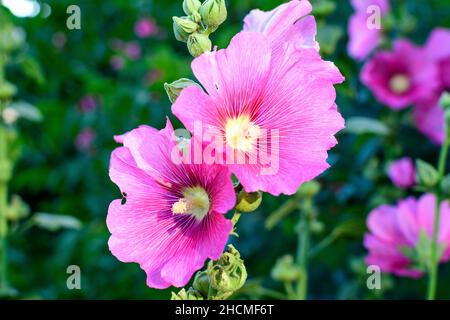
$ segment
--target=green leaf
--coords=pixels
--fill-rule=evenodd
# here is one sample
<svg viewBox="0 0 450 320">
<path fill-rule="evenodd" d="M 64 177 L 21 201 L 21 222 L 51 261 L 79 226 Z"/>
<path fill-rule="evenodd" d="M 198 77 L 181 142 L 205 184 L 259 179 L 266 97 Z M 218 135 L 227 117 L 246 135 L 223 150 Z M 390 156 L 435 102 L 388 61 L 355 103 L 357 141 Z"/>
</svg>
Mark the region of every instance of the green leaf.
<svg viewBox="0 0 450 320">
<path fill-rule="evenodd" d="M 22 56 L 20 60 L 18 61 L 19 65 L 26 76 L 37 83 L 39 85 L 45 84 L 45 80 L 44 75 L 42 69 L 36 60 L 30 56 Z"/>
<path fill-rule="evenodd" d="M 386 125 L 379 121 L 371 118 L 361 117 L 353 117 L 346 121 L 346 126 L 345 130 L 347 133 L 360 134 L 366 134 L 366 133 L 378 135 L 385 135 L 389 134 L 389 129 Z"/>
<path fill-rule="evenodd" d="M 41 113 L 39 109 L 36 107 L 27 102 L 23 101 L 18 101 L 10 104 L 9 107 L 13 109 L 18 113 L 20 117 L 30 121 L 40 122 L 43 118 Z"/>
<path fill-rule="evenodd" d="M 52 231 L 57 231 L 61 229 L 69 229 L 78 230 L 82 228 L 82 223 L 76 218 L 72 216 L 46 213 L 36 213 L 32 218 L 32 222 L 38 227 Z"/>
</svg>

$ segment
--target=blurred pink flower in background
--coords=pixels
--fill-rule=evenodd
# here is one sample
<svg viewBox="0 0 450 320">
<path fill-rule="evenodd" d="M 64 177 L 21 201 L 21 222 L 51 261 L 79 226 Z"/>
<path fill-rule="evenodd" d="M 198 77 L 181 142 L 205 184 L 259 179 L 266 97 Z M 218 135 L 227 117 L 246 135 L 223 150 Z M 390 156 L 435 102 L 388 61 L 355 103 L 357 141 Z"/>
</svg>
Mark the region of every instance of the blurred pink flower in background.
<svg viewBox="0 0 450 320">
<path fill-rule="evenodd" d="M 388 175 L 391 180 L 395 186 L 402 188 L 409 188 L 415 185 L 415 169 L 414 164 L 412 159 L 408 157 L 404 157 L 394 161 L 389 165 L 388 170 Z"/>
<path fill-rule="evenodd" d="M 89 112 L 94 111 L 97 107 L 97 101 L 93 95 L 87 95 L 83 97 L 82 98 L 79 103 L 79 107 L 82 112 Z"/>
<path fill-rule="evenodd" d="M 245 159 L 245 164 L 234 163 L 229 165 L 230 170 L 236 175 L 247 192 L 262 191 L 275 195 L 295 193 L 301 184 L 316 177 L 328 168 L 327 153 L 337 142 L 334 135 L 344 127 L 344 121 L 335 104 L 336 93 L 333 85 L 342 82 L 344 78 L 334 64 L 321 59 L 315 39 L 316 29 L 314 18 L 306 16 L 312 9 L 308 1 L 293 0 L 269 12 L 254 10 L 245 18 L 244 31 L 237 34 L 226 49 L 203 54 L 192 62 L 193 72 L 208 93 L 196 86 L 185 88 L 172 107 L 172 111 L 190 131 L 194 133 L 194 123 L 199 120 L 205 128 L 214 128 L 223 135 L 218 140 L 226 142 L 226 157 Z M 273 170 L 272 163 L 263 163 L 260 153 L 262 149 L 271 158 L 276 158 L 279 166 L 268 175 L 263 172 Z M 261 132 L 266 132 L 266 142 L 260 141 Z M 251 163 L 250 158 L 259 160 Z M 268 144 L 274 147 L 269 151 Z M 270 138 L 271 133 L 277 140 Z"/>
<path fill-rule="evenodd" d="M 355 59 L 360 60 L 364 59 L 376 48 L 380 45 L 382 38 L 382 24 L 380 29 L 373 28 L 368 24 L 368 20 L 372 13 L 367 9 L 371 6 L 378 6 L 381 16 L 386 15 L 390 9 L 390 5 L 388 0 L 351 0 L 352 7 L 354 8 L 355 12 L 350 18 L 348 26 L 349 41 L 348 48 L 349 55 Z"/>
<path fill-rule="evenodd" d="M 442 145 L 444 141 L 444 112 L 439 104 L 439 100 L 440 96 L 436 95 L 436 96 L 430 99 L 424 100 L 417 103 L 413 111 L 413 119 L 417 129 L 430 139 L 432 141 L 437 144 Z"/>
<path fill-rule="evenodd" d="M 81 151 L 89 151 L 91 148 L 94 141 L 96 137 L 96 133 L 93 129 L 89 128 L 85 128 L 80 132 L 76 138 L 75 143 L 76 148 Z"/>
<path fill-rule="evenodd" d="M 425 50 L 416 46 L 407 40 L 403 39 L 399 39 L 394 42 L 392 51 L 387 51 L 377 52 L 372 59 L 365 64 L 361 72 L 361 80 L 372 92 L 378 100 L 395 110 L 399 110 L 409 106 L 417 102 L 431 98 L 435 93 L 439 86 L 439 80 L 437 64 L 432 59 L 427 57 Z"/>
<path fill-rule="evenodd" d="M 224 166 L 214 165 L 174 163 L 172 156 L 172 150 L 178 150 L 181 157 L 171 124 L 168 120 L 165 130 L 158 131 L 151 127 L 142 126 L 115 139 L 124 145 L 113 151 L 110 164 L 110 176 L 112 181 L 118 185 L 126 200 L 119 199 L 112 202 L 108 208 L 107 225 L 111 235 L 108 243 L 111 251 L 120 261 L 138 263 L 147 274 L 147 285 L 154 288 L 166 288 L 172 285 L 179 287 L 186 285 L 195 271 L 201 269 L 208 258 L 215 260 L 220 257 L 232 229 L 232 223 L 223 216 L 234 207 L 236 198 L 230 172 Z"/>
<path fill-rule="evenodd" d="M 418 265 L 418 261 L 414 261 L 418 244 L 420 238 L 420 234 L 424 233 L 431 242 L 434 225 L 435 196 L 431 194 L 426 194 L 418 199 L 411 197 L 399 201 L 396 206 L 384 205 L 374 209 L 369 215 L 367 221 L 369 232 L 365 234 L 364 241 L 364 245 L 369 252 L 365 262 L 369 265 L 375 265 L 379 266 L 382 272 L 391 273 L 400 276 L 404 276 L 416 278 L 422 276 L 424 272 Z M 441 203 L 440 227 L 438 237 L 438 243 L 445 248 L 442 256 L 439 262 L 447 262 L 450 258 L 450 209 L 449 202 L 446 201 Z"/>
<path fill-rule="evenodd" d="M 136 22 L 134 29 L 136 35 L 141 38 L 146 38 L 154 35 L 158 32 L 158 28 L 155 22 L 152 18 L 144 17 L 146 18 L 142 18 Z"/>
<path fill-rule="evenodd" d="M 124 58 L 118 55 L 114 55 L 116 56 L 111 57 L 110 62 L 111 67 L 114 71 L 118 71 L 122 70 L 125 64 Z"/>
<path fill-rule="evenodd" d="M 134 41 L 130 41 L 132 42 L 128 42 L 125 47 L 125 50 L 127 57 L 133 60 L 139 59 L 141 55 L 141 49 L 140 44 Z"/>
<path fill-rule="evenodd" d="M 429 37 L 425 46 L 425 50 L 428 56 L 432 59 L 438 64 L 441 83 L 441 89 L 450 89 L 450 29 L 441 28 L 437 28 L 432 31 Z"/>
</svg>

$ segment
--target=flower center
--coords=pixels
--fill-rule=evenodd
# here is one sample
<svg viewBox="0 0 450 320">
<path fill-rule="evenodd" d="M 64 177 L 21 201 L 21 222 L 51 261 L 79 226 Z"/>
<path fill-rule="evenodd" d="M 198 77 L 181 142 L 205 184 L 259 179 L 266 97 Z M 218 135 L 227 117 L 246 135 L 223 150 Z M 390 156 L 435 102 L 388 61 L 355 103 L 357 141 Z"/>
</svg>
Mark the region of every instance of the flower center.
<svg viewBox="0 0 450 320">
<path fill-rule="evenodd" d="M 225 133 L 227 144 L 234 149 L 237 149 L 244 152 L 249 151 L 252 149 L 257 139 L 260 134 L 260 130 L 259 126 L 254 123 L 250 121 L 249 116 L 243 115 L 236 118 L 230 119 L 227 122 L 225 128 Z"/>
<path fill-rule="evenodd" d="M 394 93 L 400 94 L 404 93 L 409 90 L 410 86 L 411 85 L 410 80 L 406 75 L 402 74 L 398 74 L 393 76 L 390 80 L 389 84 L 391 89 Z"/>
<path fill-rule="evenodd" d="M 183 192 L 183 198 L 181 198 L 176 202 L 172 206 L 172 212 L 174 215 L 183 214 L 183 215 L 188 214 L 193 215 L 196 219 L 200 221 L 208 214 L 210 207 L 210 202 L 209 197 L 207 193 L 203 188 L 199 187 L 188 187 Z"/>
</svg>

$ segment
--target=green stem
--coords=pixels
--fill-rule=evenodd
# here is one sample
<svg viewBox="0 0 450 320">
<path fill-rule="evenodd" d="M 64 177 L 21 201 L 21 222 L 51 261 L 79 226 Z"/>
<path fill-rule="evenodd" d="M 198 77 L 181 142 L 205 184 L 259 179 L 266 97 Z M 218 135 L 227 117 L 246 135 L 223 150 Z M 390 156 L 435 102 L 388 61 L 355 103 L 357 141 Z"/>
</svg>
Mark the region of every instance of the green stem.
<svg viewBox="0 0 450 320">
<path fill-rule="evenodd" d="M 440 219 L 440 205 L 442 198 L 441 193 L 438 187 L 438 191 L 435 192 L 436 199 L 435 206 L 434 227 L 433 231 L 431 249 L 431 263 L 429 273 L 429 279 L 427 297 L 428 300 L 434 300 L 436 295 L 438 272 L 439 259 L 438 252 L 438 239 Z M 438 179 L 439 185 L 442 180 L 445 174 L 446 163 L 447 161 L 447 157 L 450 145 L 450 137 L 448 125 L 446 124 L 444 127 L 445 140 L 440 153 L 438 165 Z"/>
<path fill-rule="evenodd" d="M 298 230 L 297 258 L 297 263 L 300 268 L 302 273 L 297 286 L 297 298 L 300 300 L 304 300 L 307 298 L 308 276 L 308 261 L 310 241 L 310 234 L 309 221 L 308 217 L 304 214 L 300 213 L 301 215 L 300 222 Z"/>
<path fill-rule="evenodd" d="M 4 291 L 8 288 L 7 277 L 7 219 L 6 215 L 7 205 L 7 191 L 8 193 L 7 184 L 9 179 L 8 176 L 9 174 L 5 172 L 2 172 L 0 178 L 0 292 Z M 0 125 L 0 167 L 2 167 L 2 171 L 9 171 L 8 167 L 9 161 L 7 157 L 7 138 L 4 126 L 1 122 Z M 0 101 L 0 115 L 2 112 L 4 107 L 4 103 Z"/>
</svg>

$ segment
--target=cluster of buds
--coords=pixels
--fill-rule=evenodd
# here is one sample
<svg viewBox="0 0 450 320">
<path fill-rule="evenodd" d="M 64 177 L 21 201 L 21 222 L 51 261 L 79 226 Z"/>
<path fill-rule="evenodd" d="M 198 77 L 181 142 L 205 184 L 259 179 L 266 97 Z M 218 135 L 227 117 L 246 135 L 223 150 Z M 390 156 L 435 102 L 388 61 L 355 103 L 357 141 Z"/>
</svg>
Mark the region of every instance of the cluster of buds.
<svg viewBox="0 0 450 320">
<path fill-rule="evenodd" d="M 240 256 L 239 252 L 235 249 L 233 245 L 229 245 L 227 251 L 223 253 L 217 261 L 209 261 L 208 265 L 206 270 L 198 272 L 195 277 L 192 287 L 187 290 L 183 289 L 176 294 L 172 293 L 172 300 L 224 300 L 228 298 L 245 284 L 247 277 L 247 272 L 243 261 Z"/>
<path fill-rule="evenodd" d="M 211 51 L 212 45 L 209 35 L 217 29 L 227 18 L 227 12 L 224 0 L 206 0 L 202 3 L 198 0 L 183 0 L 183 10 L 187 16 L 179 17 L 173 17 L 173 23 L 175 37 L 177 40 L 188 44 L 187 45 L 188 49 L 192 56 L 197 57 L 206 52 Z"/>
</svg>

